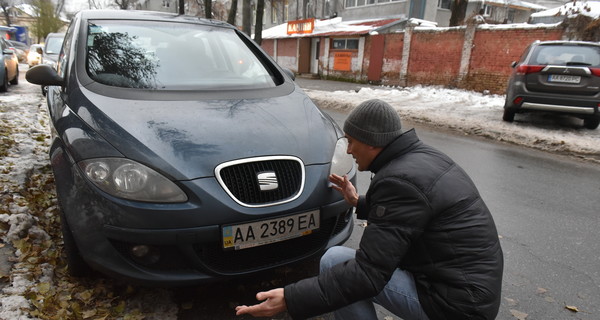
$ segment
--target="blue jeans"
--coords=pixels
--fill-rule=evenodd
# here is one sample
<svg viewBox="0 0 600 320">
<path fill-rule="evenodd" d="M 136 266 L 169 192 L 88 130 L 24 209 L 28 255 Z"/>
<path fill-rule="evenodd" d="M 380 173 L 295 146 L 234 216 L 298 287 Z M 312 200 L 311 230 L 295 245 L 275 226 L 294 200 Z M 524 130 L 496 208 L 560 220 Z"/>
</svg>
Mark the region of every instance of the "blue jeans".
<svg viewBox="0 0 600 320">
<path fill-rule="evenodd" d="M 405 320 L 428 320 L 427 316 L 424 312 L 419 302 L 415 284 L 412 274 L 401 269 L 397 269 L 390 280 L 379 294 L 372 298 L 355 303 L 339 309 L 334 312 L 335 318 L 342 320 L 348 320 L 352 319 L 363 320 L 377 319 L 375 308 L 373 303 L 377 303 L 389 311 Z M 320 263 L 320 267 L 321 273 L 335 265 L 355 258 L 356 250 L 347 247 L 337 246 L 329 249 L 322 257 Z"/>
</svg>

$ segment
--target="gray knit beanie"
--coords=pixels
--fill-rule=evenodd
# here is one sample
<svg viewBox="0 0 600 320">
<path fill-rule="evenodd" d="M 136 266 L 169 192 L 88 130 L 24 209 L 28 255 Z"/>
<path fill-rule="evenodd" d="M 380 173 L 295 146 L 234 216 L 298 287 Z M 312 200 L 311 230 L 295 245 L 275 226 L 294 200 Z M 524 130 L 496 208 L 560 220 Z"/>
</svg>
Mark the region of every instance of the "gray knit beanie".
<svg viewBox="0 0 600 320">
<path fill-rule="evenodd" d="M 394 140 L 402 134 L 401 127 L 401 120 L 396 110 L 387 103 L 378 99 L 371 99 L 363 102 L 352 111 L 344 123 L 344 128 L 345 133 L 359 141 L 371 146 L 378 147 L 384 147 Z"/>
</svg>

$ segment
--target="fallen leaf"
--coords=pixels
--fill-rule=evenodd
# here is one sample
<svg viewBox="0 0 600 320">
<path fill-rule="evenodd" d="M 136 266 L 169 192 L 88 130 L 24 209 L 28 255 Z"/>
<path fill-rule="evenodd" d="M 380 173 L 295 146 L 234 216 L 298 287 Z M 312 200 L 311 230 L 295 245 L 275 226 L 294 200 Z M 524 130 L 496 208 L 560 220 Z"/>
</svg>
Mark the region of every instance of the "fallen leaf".
<svg viewBox="0 0 600 320">
<path fill-rule="evenodd" d="M 511 309 L 510 310 L 511 313 L 516 319 L 521 320 L 525 320 L 528 316 L 528 314 L 517 310 Z"/>
<path fill-rule="evenodd" d="M 92 310 L 87 310 L 82 313 L 82 317 L 85 319 L 91 318 L 92 317 L 96 315 L 97 313 L 96 309 L 90 309 Z"/>
<path fill-rule="evenodd" d="M 573 312 L 579 312 L 578 308 L 574 306 L 570 306 L 569 305 L 565 306 L 565 308 Z"/>
<path fill-rule="evenodd" d="M 543 288 L 538 288 L 537 290 L 537 294 L 543 294 L 547 292 L 547 289 Z"/>
</svg>

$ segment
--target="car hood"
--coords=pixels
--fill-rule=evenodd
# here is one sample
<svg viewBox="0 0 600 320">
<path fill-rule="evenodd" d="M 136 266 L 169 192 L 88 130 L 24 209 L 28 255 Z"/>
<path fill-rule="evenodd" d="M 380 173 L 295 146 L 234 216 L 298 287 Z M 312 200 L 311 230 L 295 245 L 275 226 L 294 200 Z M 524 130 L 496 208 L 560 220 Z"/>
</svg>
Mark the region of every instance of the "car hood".
<svg viewBox="0 0 600 320">
<path fill-rule="evenodd" d="M 330 163 L 337 138 L 336 127 L 299 88 L 289 94 L 277 97 L 227 100 L 220 99 L 187 101 L 143 101 L 112 98 L 87 92 L 85 103 L 79 103 L 76 114 L 123 155 L 154 168 L 178 180 L 188 180 L 203 177 L 214 176 L 214 168 L 223 162 L 253 157 L 279 155 L 298 157 L 307 165 Z"/>
</svg>

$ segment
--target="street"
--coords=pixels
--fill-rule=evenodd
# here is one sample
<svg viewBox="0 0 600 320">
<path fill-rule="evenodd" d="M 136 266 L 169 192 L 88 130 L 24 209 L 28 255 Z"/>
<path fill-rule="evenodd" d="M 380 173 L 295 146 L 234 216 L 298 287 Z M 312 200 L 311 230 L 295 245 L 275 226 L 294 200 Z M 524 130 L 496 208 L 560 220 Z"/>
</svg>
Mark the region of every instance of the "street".
<svg viewBox="0 0 600 320">
<path fill-rule="evenodd" d="M 597 211 L 600 206 L 600 165 L 554 154 L 471 136 L 460 135 L 403 121 L 404 130 L 415 127 L 421 139 L 451 156 L 474 180 L 495 219 L 504 253 L 505 269 L 499 320 L 526 319 L 581 319 L 590 320 L 600 318 L 600 234 L 596 231 L 600 225 L 600 216 Z M 101 278 L 77 279 L 64 276 L 64 270 L 56 268 L 52 285 L 58 294 L 67 287 L 69 296 L 82 297 L 82 292 L 96 295 L 88 299 L 97 305 L 107 304 L 116 309 L 120 300 L 126 305 L 121 312 L 133 319 L 250 319 L 250 317 L 234 317 L 235 305 L 253 303 L 256 291 L 271 289 L 316 273 L 316 262 L 308 262 L 296 266 L 282 268 L 260 275 L 197 287 L 169 289 L 130 287 L 115 281 Z M 0 100 L 16 95 L 41 95 L 38 87 L 27 83 L 24 79 L 25 70 L 21 70 L 20 85 L 10 87 L 8 93 L 0 95 Z M 354 248 L 358 246 L 364 222 L 356 220 L 353 236 L 345 245 Z M 363 171 L 359 176 L 357 188 L 360 194 L 367 190 L 371 174 Z M 341 125 L 348 113 L 325 109 Z M 399 319 L 384 310 L 380 310 L 380 319 Z M 3 290 L 3 297 L 12 295 L 14 285 Z M 34 285 L 39 293 L 41 280 L 34 278 Z M 272 319 L 290 319 L 284 314 Z M 329 314 L 314 319 L 332 319 Z M 45 310 L 37 305 L 30 310 Z M 2 186 L 5 195 L 9 195 L 7 187 Z M 48 213 L 56 209 L 50 203 Z M 55 244 L 61 240 L 52 235 Z M 39 217 L 39 225 L 47 215 Z M 41 277 L 38 271 L 32 273 Z"/>
</svg>

